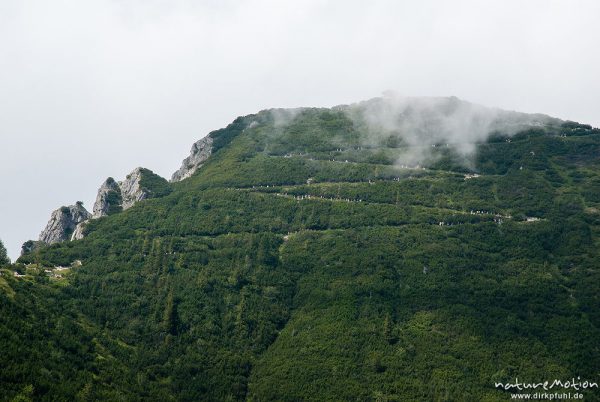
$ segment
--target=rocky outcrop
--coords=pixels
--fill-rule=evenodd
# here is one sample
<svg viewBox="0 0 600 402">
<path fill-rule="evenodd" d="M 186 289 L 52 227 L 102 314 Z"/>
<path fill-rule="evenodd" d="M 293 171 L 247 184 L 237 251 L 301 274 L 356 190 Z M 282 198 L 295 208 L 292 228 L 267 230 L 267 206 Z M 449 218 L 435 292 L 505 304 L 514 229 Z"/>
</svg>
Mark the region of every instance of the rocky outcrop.
<svg viewBox="0 0 600 402">
<path fill-rule="evenodd" d="M 130 208 L 138 202 L 148 198 L 150 194 L 149 190 L 142 187 L 141 182 L 144 174 L 152 172 L 145 169 L 138 167 L 128 175 L 124 181 L 117 183 L 120 189 L 122 200 L 122 209 L 125 210 Z"/>
<path fill-rule="evenodd" d="M 167 181 L 163 178 L 144 168 L 138 167 L 131 172 L 123 181 L 117 182 L 110 176 L 100 187 L 95 201 L 92 216 L 88 219 L 95 219 L 113 214 L 130 208 L 138 202 L 148 198 L 163 196 L 170 192 L 170 187 Z M 85 236 L 84 229 L 89 220 L 85 220 L 77 224 L 69 240 L 77 240 L 81 239 Z"/>
<path fill-rule="evenodd" d="M 75 240 L 79 240 L 84 238 L 84 231 L 85 225 L 90 221 L 88 220 L 85 221 L 78 224 L 77 225 L 74 230 L 70 240 L 72 241 Z"/>
<path fill-rule="evenodd" d="M 54 211 L 46 227 L 41 233 L 38 240 L 46 244 L 51 244 L 67 240 L 71 238 L 78 224 L 91 218 L 92 215 L 84 208 L 82 202 L 77 202 L 76 204 L 66 207 L 62 207 Z"/>
<path fill-rule="evenodd" d="M 184 159 L 180 168 L 172 176 L 171 181 L 174 182 L 180 181 L 189 177 L 195 173 L 197 169 L 201 167 L 205 161 L 209 158 L 212 153 L 213 147 L 213 139 L 211 136 L 207 136 L 193 144 L 190 152 L 190 156 Z"/>
<path fill-rule="evenodd" d="M 168 187 L 168 182 L 148 169 L 138 167 L 131 172 L 123 181 L 117 182 L 110 177 L 100 186 L 93 209 L 93 219 L 98 218 L 129 209 L 138 202 L 148 198 L 164 195 L 165 191 L 164 187 Z"/>
<path fill-rule="evenodd" d="M 110 176 L 100 187 L 93 208 L 93 214 L 92 218 L 94 219 L 109 215 L 122 210 L 122 200 L 121 189 L 118 183 Z"/>
<path fill-rule="evenodd" d="M 104 217 L 130 208 L 140 201 L 150 198 L 164 196 L 171 191 L 169 183 L 163 178 L 146 169 L 139 167 L 131 172 L 123 181 L 117 182 L 111 177 L 104 181 L 100 187 L 93 208 L 93 214 L 89 213 L 80 202 L 68 207 L 62 207 L 53 212 L 47 225 L 40 235 L 38 242 L 29 241 L 23 248 L 24 253 L 31 252 L 45 244 L 51 244 L 68 240 L 79 240 L 85 236 L 85 227 L 89 220 Z M 192 175 L 206 160 L 211 155 L 213 139 L 208 136 L 192 145 L 191 155 L 183 161 L 182 167 L 173 176 L 173 181 L 179 181 Z"/>
<path fill-rule="evenodd" d="M 131 208 L 138 202 L 149 198 L 165 196 L 170 193 L 171 188 L 167 180 L 144 168 L 138 167 L 131 172 L 123 181 L 117 182 L 110 177 L 100 186 L 93 209 L 93 214 L 89 213 L 80 202 L 68 207 L 62 207 L 52 213 L 50 220 L 40 235 L 39 240 L 35 242 L 30 240 L 23 245 L 22 252 L 24 254 L 32 252 L 45 245 L 70 240 L 78 240 L 85 237 L 85 228 L 89 220 L 99 218 Z"/>
</svg>

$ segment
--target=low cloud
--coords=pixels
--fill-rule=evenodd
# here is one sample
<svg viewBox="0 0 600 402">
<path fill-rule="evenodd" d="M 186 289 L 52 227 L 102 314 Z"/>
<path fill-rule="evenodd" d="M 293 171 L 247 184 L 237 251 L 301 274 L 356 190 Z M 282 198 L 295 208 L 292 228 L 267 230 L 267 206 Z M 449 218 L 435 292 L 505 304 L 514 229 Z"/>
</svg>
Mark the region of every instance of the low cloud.
<svg viewBox="0 0 600 402">
<path fill-rule="evenodd" d="M 498 132 L 510 137 L 524 128 L 542 125 L 554 120 L 545 115 L 520 113 L 491 108 L 461 100 L 455 97 L 405 97 L 389 92 L 382 97 L 348 106 L 345 110 L 363 135 L 363 142 L 365 146 L 375 147 L 391 143 L 398 146 L 398 164 L 411 166 L 432 163 L 440 153 L 432 152 L 438 147 L 448 148 L 460 157 L 464 165 L 470 165 L 478 143 L 485 142 L 492 133 Z"/>
</svg>

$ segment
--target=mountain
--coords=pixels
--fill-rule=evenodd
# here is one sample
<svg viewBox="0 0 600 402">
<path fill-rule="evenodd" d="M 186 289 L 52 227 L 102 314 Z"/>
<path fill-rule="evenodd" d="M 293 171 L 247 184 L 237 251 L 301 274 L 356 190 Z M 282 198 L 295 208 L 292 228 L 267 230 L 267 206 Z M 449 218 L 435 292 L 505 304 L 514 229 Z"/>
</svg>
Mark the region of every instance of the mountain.
<svg viewBox="0 0 600 402">
<path fill-rule="evenodd" d="M 404 98 L 388 95 L 368 101 L 331 108 L 272 109 L 239 118 L 196 143 L 170 182 L 155 176 L 143 188 L 153 188 L 152 195 L 125 209 L 122 188 L 109 179 L 101 188 L 93 218 L 86 221 L 84 238 L 28 248 L 15 264 L 5 265 L 0 278 L 0 399 L 29 398 L 36 400 L 286 400 L 361 400 L 392 401 L 423 400 L 509 400 L 510 392 L 495 387 L 495 383 L 570 380 L 600 382 L 600 239 L 600 129 L 549 117 L 486 108 L 454 98 Z M 599 400 L 598 389 L 582 390 L 586 400 Z"/>
</svg>

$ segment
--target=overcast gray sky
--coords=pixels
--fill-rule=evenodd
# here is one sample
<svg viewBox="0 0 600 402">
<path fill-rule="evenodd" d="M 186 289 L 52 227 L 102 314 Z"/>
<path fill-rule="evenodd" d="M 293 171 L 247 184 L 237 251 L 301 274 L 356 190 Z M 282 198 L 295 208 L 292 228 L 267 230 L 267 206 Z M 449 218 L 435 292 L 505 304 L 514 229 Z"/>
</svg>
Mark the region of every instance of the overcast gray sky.
<svg viewBox="0 0 600 402">
<path fill-rule="evenodd" d="M 329 106 L 372 98 L 389 89 L 404 95 L 454 95 L 473 102 L 526 112 L 538 112 L 600 126 L 600 2 L 595 0 L 485 1 L 339 1 L 213 0 L 203 1 L 119 0 L 73 1 L 0 0 L 0 236 L 15 259 L 24 240 L 36 239 L 54 209 L 81 199 L 90 210 L 99 185 L 108 175 L 120 180 L 136 166 L 144 166 L 168 178 L 176 170 L 193 142 L 212 130 L 225 126 L 236 117 L 270 107 Z"/>
</svg>

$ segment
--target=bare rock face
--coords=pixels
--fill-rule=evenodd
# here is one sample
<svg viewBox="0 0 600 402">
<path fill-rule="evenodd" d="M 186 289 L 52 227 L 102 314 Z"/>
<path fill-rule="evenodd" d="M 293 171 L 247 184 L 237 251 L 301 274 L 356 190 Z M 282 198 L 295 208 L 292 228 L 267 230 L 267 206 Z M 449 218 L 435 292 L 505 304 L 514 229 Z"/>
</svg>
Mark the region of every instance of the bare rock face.
<svg viewBox="0 0 600 402">
<path fill-rule="evenodd" d="M 151 171 L 144 168 L 138 167 L 126 176 L 125 180 L 117 182 L 110 176 L 99 188 L 93 211 L 93 219 L 95 219 L 128 209 L 140 201 L 157 195 L 155 189 L 146 188 L 142 184 L 143 178 L 159 177 Z M 166 183 L 165 179 L 159 179 Z"/>
<path fill-rule="evenodd" d="M 84 208 L 82 202 L 77 202 L 76 204 L 66 207 L 62 207 L 54 211 L 46 227 L 41 233 L 39 237 L 39 241 L 47 244 L 51 244 L 67 240 L 71 238 L 78 224 L 91 218 L 92 215 Z"/>
<path fill-rule="evenodd" d="M 68 207 L 62 207 L 52 213 L 50 221 L 40 235 L 38 242 L 28 241 L 23 245 L 23 253 L 30 253 L 47 244 L 51 244 L 68 240 L 78 240 L 85 237 L 85 228 L 89 220 L 104 217 L 130 208 L 138 202 L 150 198 L 161 197 L 170 193 L 171 189 L 167 180 L 144 168 L 138 167 L 131 172 L 123 181 L 118 182 L 109 177 L 99 188 L 92 215 L 87 211 L 80 202 Z"/>
<path fill-rule="evenodd" d="M 96 200 L 93 209 L 93 219 L 99 218 L 122 210 L 122 198 L 120 186 L 113 178 L 109 177 L 99 188 Z"/>
<path fill-rule="evenodd" d="M 75 240 L 79 240 L 84 238 L 84 228 L 88 221 L 87 220 L 79 223 L 75 228 L 71 237 L 71 241 Z"/>
<path fill-rule="evenodd" d="M 131 172 L 123 181 L 117 182 L 110 176 L 100 187 L 95 201 L 92 216 L 88 219 L 96 219 L 117 213 L 130 208 L 138 202 L 148 198 L 166 195 L 170 190 L 168 183 L 165 179 L 144 168 L 138 167 Z M 77 224 L 69 240 L 77 240 L 81 239 L 85 236 L 84 231 L 87 220 Z"/>
<path fill-rule="evenodd" d="M 209 158 L 212 153 L 213 145 L 213 137 L 207 136 L 193 144 L 190 152 L 190 156 L 183 160 L 181 168 L 172 175 L 171 181 L 174 182 L 180 181 L 189 177 L 195 173 L 197 169 L 201 167 L 205 161 Z"/>
<path fill-rule="evenodd" d="M 122 200 L 122 209 L 125 210 L 130 208 L 138 202 L 150 197 L 149 196 L 149 192 L 141 186 L 142 175 L 144 174 L 145 169 L 138 167 L 128 175 L 124 181 L 117 183 L 120 189 Z"/>
</svg>

